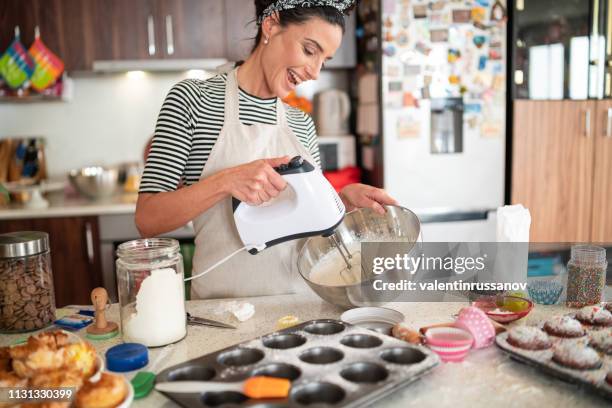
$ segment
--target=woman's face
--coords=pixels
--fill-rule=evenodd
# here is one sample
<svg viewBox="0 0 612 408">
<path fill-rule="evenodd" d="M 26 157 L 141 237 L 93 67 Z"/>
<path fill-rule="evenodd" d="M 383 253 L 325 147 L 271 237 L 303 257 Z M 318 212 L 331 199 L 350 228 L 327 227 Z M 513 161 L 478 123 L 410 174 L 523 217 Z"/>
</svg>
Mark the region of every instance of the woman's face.
<svg viewBox="0 0 612 408">
<path fill-rule="evenodd" d="M 262 52 L 262 63 L 266 85 L 271 93 L 281 98 L 287 96 L 299 83 L 317 78 L 324 63 L 331 58 L 339 47 L 342 39 L 342 30 L 340 26 L 329 23 L 319 18 L 312 18 L 301 24 L 290 24 L 286 27 L 282 27 L 273 21 L 264 21 L 263 38 L 269 37 L 268 45 L 261 42 Z"/>
</svg>

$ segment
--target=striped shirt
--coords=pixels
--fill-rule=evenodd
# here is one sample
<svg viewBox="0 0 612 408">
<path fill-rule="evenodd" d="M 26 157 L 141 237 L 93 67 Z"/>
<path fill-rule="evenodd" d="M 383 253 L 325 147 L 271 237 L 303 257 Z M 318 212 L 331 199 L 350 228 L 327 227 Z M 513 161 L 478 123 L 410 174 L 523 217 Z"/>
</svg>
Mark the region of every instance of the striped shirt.
<svg viewBox="0 0 612 408">
<path fill-rule="evenodd" d="M 151 148 L 140 184 L 140 193 L 153 193 L 175 191 L 180 184 L 191 185 L 198 181 L 212 149 L 218 138 L 224 122 L 225 91 L 227 80 L 227 74 L 221 74 L 204 81 L 192 79 L 183 80 L 174 86 L 168 94 L 163 104 L 158 118 Z M 262 99 L 249 94 L 239 88 L 239 118 L 244 125 L 251 125 L 255 123 L 276 124 L 276 108 L 277 98 Z M 320 158 L 314 123 L 308 115 L 298 109 L 286 106 L 286 118 L 289 126 L 303 145 L 311 154 L 320 166 Z"/>
</svg>

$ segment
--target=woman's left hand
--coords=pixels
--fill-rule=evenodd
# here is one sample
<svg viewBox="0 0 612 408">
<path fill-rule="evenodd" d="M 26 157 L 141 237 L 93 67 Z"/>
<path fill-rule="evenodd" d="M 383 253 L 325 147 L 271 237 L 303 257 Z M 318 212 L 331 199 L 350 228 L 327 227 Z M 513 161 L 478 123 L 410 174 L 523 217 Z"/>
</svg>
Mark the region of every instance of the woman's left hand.
<svg viewBox="0 0 612 408">
<path fill-rule="evenodd" d="M 357 208 L 370 208 L 380 214 L 384 214 L 385 212 L 384 205 L 397 205 L 397 201 L 388 194 L 385 190 L 359 183 L 356 183 L 345 186 L 340 192 L 340 196 L 346 208 L 347 212 Z"/>
</svg>

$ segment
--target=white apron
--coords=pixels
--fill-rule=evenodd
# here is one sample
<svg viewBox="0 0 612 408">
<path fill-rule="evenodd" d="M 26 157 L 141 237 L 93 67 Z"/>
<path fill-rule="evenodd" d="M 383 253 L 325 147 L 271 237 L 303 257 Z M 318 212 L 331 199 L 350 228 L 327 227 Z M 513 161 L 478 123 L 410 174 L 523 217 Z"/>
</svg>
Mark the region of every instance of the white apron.
<svg viewBox="0 0 612 408">
<path fill-rule="evenodd" d="M 192 299 L 259 296 L 291 293 L 304 290 L 306 286 L 297 270 L 297 251 L 300 241 L 288 241 L 264 250 L 253 256 L 244 250 L 208 273 L 192 281 L 191 292 Z M 310 154 L 300 142 L 287 124 L 284 105 L 279 98 L 276 103 L 276 125 L 256 124 L 248 126 L 241 123 L 239 117 L 239 98 L 237 76 L 237 68 L 227 73 L 225 97 L 225 117 L 223 127 L 200 176 L 200 181 L 224 169 L 247 163 L 258 159 L 300 155 L 316 166 Z M 236 229 L 232 210 L 231 197 L 227 197 L 193 220 L 196 235 L 193 262 L 193 275 L 200 273 L 221 259 L 243 246 Z"/>
</svg>

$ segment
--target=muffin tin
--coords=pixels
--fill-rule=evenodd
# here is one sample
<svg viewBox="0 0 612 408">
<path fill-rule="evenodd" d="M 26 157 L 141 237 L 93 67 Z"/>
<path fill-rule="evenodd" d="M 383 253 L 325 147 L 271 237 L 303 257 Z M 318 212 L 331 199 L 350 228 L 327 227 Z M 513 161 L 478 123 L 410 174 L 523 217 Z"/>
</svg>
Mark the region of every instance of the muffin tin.
<svg viewBox="0 0 612 408">
<path fill-rule="evenodd" d="M 602 361 L 602 365 L 597 369 L 584 369 L 586 370 L 575 369 L 559 364 L 552 359 L 554 348 L 569 343 L 573 343 L 580 347 L 584 345 L 588 345 L 590 335 L 593 331 L 604 330 L 604 328 L 582 324 L 587 334 L 577 338 L 562 338 L 548 334 L 553 346 L 544 350 L 529 350 L 514 346 L 506 341 L 509 335 L 508 331 L 499 334 L 496 338 L 496 345 L 509 354 L 511 358 L 535 367 L 544 372 L 563 380 L 574 383 L 597 392 L 609 400 L 612 400 L 612 385 L 606 382 L 606 375 L 612 371 L 612 356 L 598 351 Z M 543 320 L 537 327 L 542 328 L 544 324 Z M 574 317 L 574 314 L 570 314 L 569 317 Z"/>
<path fill-rule="evenodd" d="M 239 381 L 255 375 L 262 375 L 287 378 L 293 382 L 288 398 L 271 400 L 251 400 L 237 392 L 194 394 L 166 393 L 168 397 L 184 407 L 214 407 L 223 405 L 269 407 L 305 406 L 320 403 L 335 407 L 355 407 L 373 402 L 416 380 L 439 364 L 439 357 L 427 348 L 410 344 L 392 337 L 336 320 L 325 319 L 310 321 L 217 351 L 166 369 L 157 375 L 157 382 L 189 380 L 214 381 Z"/>
</svg>

